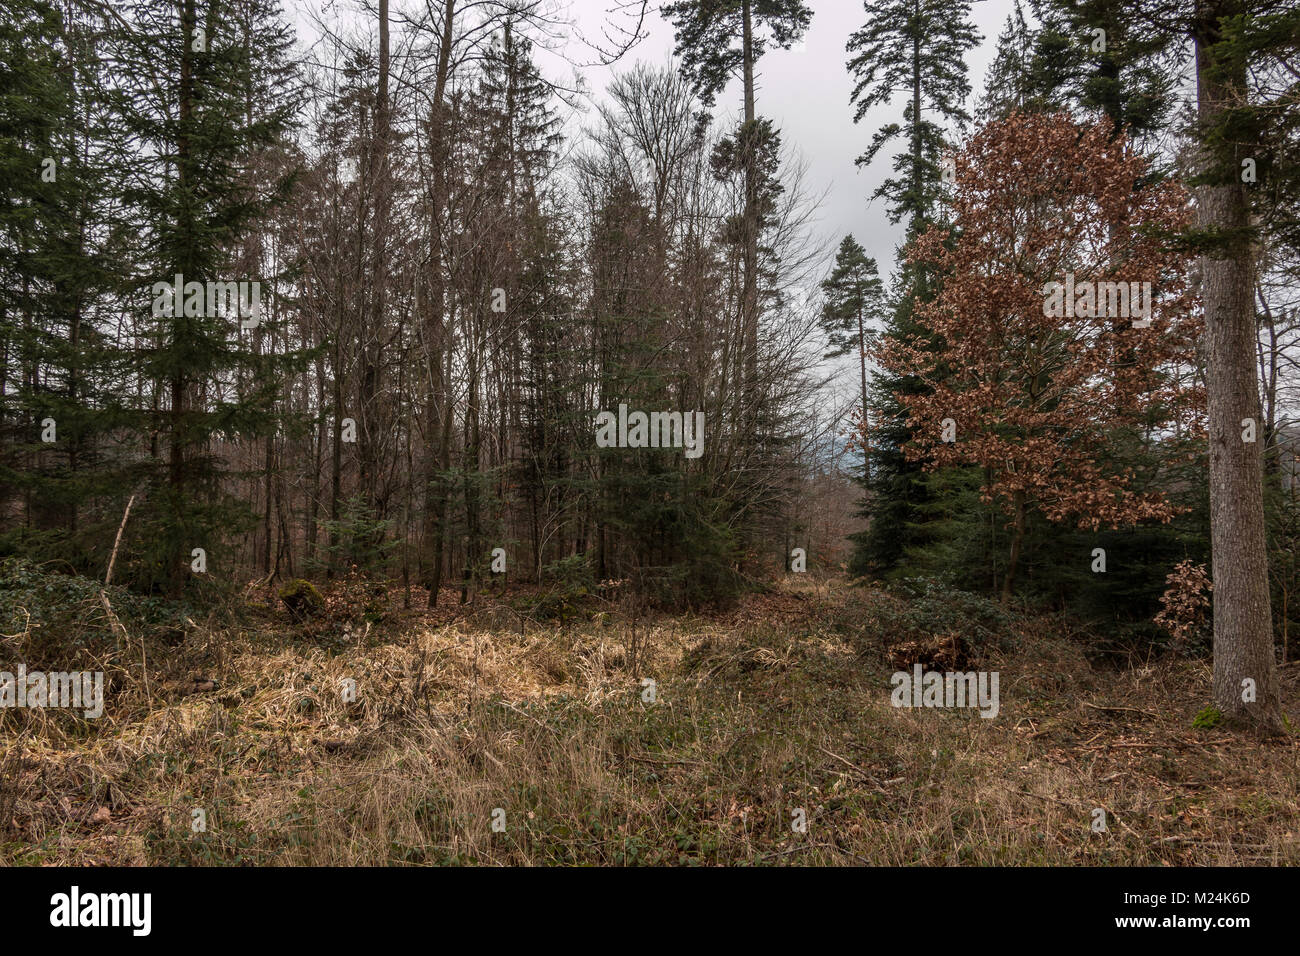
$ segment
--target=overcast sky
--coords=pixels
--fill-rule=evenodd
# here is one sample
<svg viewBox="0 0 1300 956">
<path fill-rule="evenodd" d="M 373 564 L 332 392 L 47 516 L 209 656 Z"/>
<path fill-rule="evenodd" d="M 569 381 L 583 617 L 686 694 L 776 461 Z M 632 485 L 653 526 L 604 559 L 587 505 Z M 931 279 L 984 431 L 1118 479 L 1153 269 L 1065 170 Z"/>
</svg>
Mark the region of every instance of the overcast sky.
<svg viewBox="0 0 1300 956">
<path fill-rule="evenodd" d="M 814 13 L 801 49 L 771 50 L 759 62 L 756 98 L 757 113 L 774 121 L 786 146 L 795 148 L 808 164 L 808 188 L 815 196 L 825 192 L 817 229 L 834 245 L 850 231 L 878 262 L 883 276 L 890 274 L 903 229 L 889 224 L 883 201 L 871 202 L 871 194 L 888 173 L 892 155 L 899 150 L 891 144 L 869 168 L 860 169 L 854 164 L 879 126 L 902 118 L 903 100 L 872 110 L 855 126 L 849 99 L 853 83 L 846 69 L 845 45 L 849 36 L 864 24 L 865 14 L 860 0 L 805 0 Z M 1013 0 L 981 0 L 973 5 L 972 18 L 984 42 L 967 57 L 973 94 L 980 92 L 997 38 L 1013 8 Z M 668 62 L 674 46 L 672 25 L 656 13 L 647 18 L 649 35 L 630 56 L 656 64 Z M 570 10 L 583 34 L 598 35 L 599 24 L 615 0 L 573 0 Z M 739 115 L 743 96 L 738 80 L 718 98 L 715 114 Z M 596 68 L 585 71 L 593 90 L 602 88 L 611 70 Z"/>
<path fill-rule="evenodd" d="M 883 202 L 871 202 L 870 195 L 886 175 L 894 149 L 882 154 L 870 168 L 860 169 L 854 165 L 877 127 L 902 118 L 902 100 L 874 110 L 855 126 L 849 101 L 852 84 L 846 69 L 845 42 L 866 19 L 860 0 L 806 0 L 814 15 L 801 48 L 786 51 L 772 48 L 759 63 L 756 100 L 758 114 L 772 119 L 781 132 L 784 146 L 795 149 L 808 165 L 807 190 L 814 195 L 825 194 L 815 229 L 833 247 L 849 231 L 879 263 L 882 275 L 889 276 L 903 228 L 889 225 Z M 631 30 L 636 23 L 625 13 L 611 12 L 622 0 L 557 0 L 557 11 L 572 24 L 563 56 L 537 52 L 538 65 L 551 77 L 565 81 L 573 75 L 573 63 L 592 63 L 600 57 L 584 38 L 597 42 L 620 27 Z M 644 25 L 645 38 L 613 67 L 591 65 L 580 68 L 594 100 L 599 101 L 612 77 L 641 60 L 654 65 L 670 64 L 674 45 L 673 27 L 659 13 L 660 0 L 653 0 Z M 977 0 L 971 15 L 984 42 L 969 55 L 967 63 L 973 94 L 979 94 L 996 40 L 1013 8 L 1013 0 Z M 352 0 L 283 0 L 302 42 L 309 45 L 316 36 L 312 11 L 324 13 L 326 20 L 372 28 Z M 740 113 L 741 89 L 738 80 L 719 96 L 714 115 L 733 118 Z M 423 0 L 390 0 L 394 10 L 423 8 Z"/>
</svg>

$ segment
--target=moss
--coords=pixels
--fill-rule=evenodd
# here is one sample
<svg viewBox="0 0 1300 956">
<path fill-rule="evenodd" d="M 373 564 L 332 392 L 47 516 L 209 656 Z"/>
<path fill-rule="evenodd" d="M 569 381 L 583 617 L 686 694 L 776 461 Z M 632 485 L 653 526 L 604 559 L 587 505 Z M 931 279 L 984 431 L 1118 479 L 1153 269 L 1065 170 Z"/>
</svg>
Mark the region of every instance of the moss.
<svg viewBox="0 0 1300 956">
<path fill-rule="evenodd" d="M 1223 713 L 1217 708 L 1211 705 L 1203 709 L 1194 719 L 1192 725 L 1193 729 L 1209 729 L 1218 725 L 1223 720 Z"/>
<path fill-rule="evenodd" d="M 282 588 L 278 595 L 295 621 L 302 621 L 325 611 L 325 601 L 317 588 L 307 580 L 295 579 Z"/>
</svg>

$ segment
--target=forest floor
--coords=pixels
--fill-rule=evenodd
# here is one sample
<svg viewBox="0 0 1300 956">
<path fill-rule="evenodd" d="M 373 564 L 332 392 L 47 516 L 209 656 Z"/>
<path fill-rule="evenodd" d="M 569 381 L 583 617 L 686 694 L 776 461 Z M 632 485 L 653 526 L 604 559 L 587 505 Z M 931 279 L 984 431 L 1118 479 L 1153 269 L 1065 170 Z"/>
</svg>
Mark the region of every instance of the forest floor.
<svg viewBox="0 0 1300 956">
<path fill-rule="evenodd" d="M 1000 673 L 1000 713 L 988 720 L 972 710 L 891 707 L 891 654 L 905 610 L 894 595 L 833 579 L 780 586 L 725 613 L 652 618 L 633 626 L 615 614 L 585 614 L 566 626 L 526 625 L 485 599 L 472 613 L 398 611 L 329 645 L 309 639 L 278 610 L 238 627 L 192 626 L 169 648 L 147 647 L 147 685 L 139 661 L 112 672 L 105 716 L 89 722 L 51 711 L 0 712 L 0 863 L 27 865 L 312 864 L 977 864 L 981 865 L 1300 864 L 1300 736 L 1266 742 L 1192 724 L 1210 696 L 1210 663 L 1169 657 L 1116 664 L 1089 655 L 1087 641 L 1053 618 L 1014 616 L 969 666 Z M 1300 715 L 1300 667 L 1283 667 L 1284 710 Z M 344 681 L 356 681 L 356 702 L 343 700 Z"/>
</svg>

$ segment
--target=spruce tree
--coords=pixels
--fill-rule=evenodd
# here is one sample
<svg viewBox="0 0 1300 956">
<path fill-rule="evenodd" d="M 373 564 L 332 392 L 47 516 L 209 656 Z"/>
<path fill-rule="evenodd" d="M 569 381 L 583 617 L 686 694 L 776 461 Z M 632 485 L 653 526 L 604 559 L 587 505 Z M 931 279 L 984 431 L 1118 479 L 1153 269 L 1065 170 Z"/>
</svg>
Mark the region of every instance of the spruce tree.
<svg viewBox="0 0 1300 956">
<path fill-rule="evenodd" d="M 139 271 L 124 291 L 153 346 L 136 353 L 140 369 L 159 389 L 150 429 L 159 435 L 149 504 L 140 517 L 155 580 L 177 595 L 196 564 L 195 549 L 204 549 L 211 565 L 225 535 L 249 516 L 246 505 L 234 500 L 222 484 L 223 468 L 213 450 L 217 441 L 257 438 L 276 428 L 280 373 L 287 367 L 286 359 L 257 354 L 251 343 L 261 327 L 246 327 L 247 313 L 209 308 L 206 299 L 186 294 L 181 302 L 158 294 L 159 283 L 171 284 L 177 274 L 187 283 L 259 281 L 269 297 L 274 288 L 263 276 L 231 274 L 240 244 L 268 213 L 287 197 L 291 175 L 260 182 L 252 170 L 255 157 L 279 144 L 290 123 L 294 104 L 288 97 L 258 97 L 268 66 L 260 54 L 285 50 L 288 28 L 272 4 L 245 5 L 242 21 L 234 5 L 218 0 L 184 0 L 176 7 L 135 2 L 110 41 L 121 78 L 125 133 L 140 154 L 139 168 L 127 195 L 140 215 Z"/>
<path fill-rule="evenodd" d="M 1273 646 L 1263 488 L 1262 443 L 1243 441 L 1242 421 L 1262 422 L 1256 354 L 1258 339 L 1255 312 L 1255 253 L 1261 234 L 1252 183 L 1295 175 L 1295 160 L 1280 154 L 1288 124 L 1272 120 L 1282 107 L 1294 110 L 1295 100 L 1263 103 L 1248 81 L 1252 72 L 1271 69 L 1294 57 L 1300 46 L 1300 12 L 1293 3 L 1204 0 L 1187 24 L 1195 46 L 1197 78 L 1197 223 L 1188 237 L 1202 256 L 1210 458 L 1210 502 L 1214 597 L 1214 703 L 1222 713 L 1266 733 L 1282 732 L 1283 724 Z"/>
<path fill-rule="evenodd" d="M 860 419 L 864 434 L 869 442 L 869 401 L 866 356 L 869 340 L 868 330 L 871 321 L 878 318 L 882 305 L 883 292 L 875 260 L 868 256 L 852 235 L 847 235 L 838 248 L 834 267 L 830 274 L 820 285 L 825 298 L 820 317 L 822 329 L 826 333 L 829 347 L 825 357 L 829 359 L 853 355 L 858 359 L 860 378 Z M 869 443 L 863 450 L 869 462 Z M 864 474 L 864 480 L 869 481 L 869 474 Z"/>
<path fill-rule="evenodd" d="M 0 430 L 8 447 L 0 461 L 0 488 L 22 494 L 25 522 L 10 533 L 3 545 L 38 559 L 57 559 L 80 571 L 102 574 L 102 521 L 113 521 L 130 462 L 105 437 L 125 422 L 123 382 L 115 373 L 114 354 L 99 317 L 110 305 L 124 245 L 114 202 L 116 167 L 106 146 L 114 123 L 108 73 L 96 53 L 96 35 L 103 27 L 99 17 L 72 9 L 63 12 L 44 0 L 20 0 L 0 14 L 0 58 L 9 73 L 0 98 L 0 188 L 5 195 L 0 214 L 0 336 L 6 361 L 0 377 Z"/>
<path fill-rule="evenodd" d="M 964 102 L 971 92 L 963 58 L 980 40 L 970 20 L 970 4 L 965 0 L 864 0 L 867 23 L 851 36 L 845 48 L 852 55 L 847 66 L 855 81 L 850 103 L 855 105 L 854 121 L 859 123 L 870 109 L 891 102 L 900 90 L 908 95 L 901 122 L 890 122 L 875 133 L 869 146 L 855 161 L 862 167 L 872 163 L 883 148 L 901 137 L 907 149 L 893 157 L 892 172 L 872 196 L 888 200 L 891 222 L 907 221 L 910 238 L 920 232 L 941 196 L 941 162 L 946 143 L 945 123 L 959 126 L 970 120 Z"/>
<path fill-rule="evenodd" d="M 1014 112 L 1042 106 L 1040 91 L 1035 87 L 1033 72 L 1033 60 L 1037 32 L 1028 26 L 1020 0 L 1015 0 L 1014 8 L 997 40 L 995 57 L 986 74 L 984 90 L 979 99 L 976 114 L 981 123 L 1002 119 Z"/>
<path fill-rule="evenodd" d="M 1035 46 L 1026 81 L 1031 96 L 1045 103 L 1067 105 L 1088 114 L 1100 113 L 1110 119 L 1113 136 L 1122 133 L 1138 142 L 1139 149 L 1148 149 L 1150 140 L 1166 131 L 1176 102 L 1178 77 L 1175 60 L 1178 48 L 1168 33 L 1148 28 L 1138 6 L 1109 0 L 1030 0 L 1041 27 L 1035 35 Z"/>
<path fill-rule="evenodd" d="M 740 307 L 744 340 L 741 347 L 747 405 L 752 407 L 756 401 L 758 341 L 760 303 L 759 280 L 759 249 L 764 181 L 763 157 L 776 138 L 769 122 L 760 126 L 755 104 L 755 68 L 769 41 L 758 29 L 765 27 L 776 47 L 786 49 L 803 35 L 811 20 L 812 12 L 801 0 L 675 0 L 661 9 L 676 27 L 676 53 L 681 59 L 681 68 L 706 106 L 711 106 L 732 75 L 739 69 L 743 78 L 743 121 L 731 139 L 735 146 L 735 160 L 744 173 L 744 206 L 741 223 L 743 270 Z"/>
<path fill-rule="evenodd" d="M 893 156 L 892 173 L 872 196 L 887 201 L 891 222 L 907 222 L 907 233 L 894 282 L 890 315 L 882 336 L 899 341 L 922 332 L 911 319 L 913 308 L 933 295 L 938 278 L 907 261 L 906 246 L 930 223 L 939 218 L 938 206 L 943 195 L 943 160 L 947 127 L 961 128 L 970 119 L 964 104 L 970 90 L 963 59 L 980 39 L 970 20 L 970 4 L 935 0 L 866 0 L 867 23 L 848 39 L 849 69 L 856 81 L 850 101 L 856 105 L 855 122 L 860 122 L 870 108 L 889 103 L 900 90 L 908 95 L 901 122 L 891 122 L 876 132 L 868 149 L 857 158 L 858 165 L 870 165 L 887 145 L 902 137 L 907 149 Z M 882 575 L 897 573 L 906 554 L 930 541 L 924 510 L 932 498 L 934 483 L 926 479 L 919 465 L 907 461 L 901 450 L 911 437 L 897 396 L 924 388 L 917 380 L 877 372 L 872 383 L 877 419 L 870 434 L 872 494 L 862 513 L 870 522 L 868 529 L 851 537 L 856 547 L 849 563 L 852 573 Z"/>
</svg>

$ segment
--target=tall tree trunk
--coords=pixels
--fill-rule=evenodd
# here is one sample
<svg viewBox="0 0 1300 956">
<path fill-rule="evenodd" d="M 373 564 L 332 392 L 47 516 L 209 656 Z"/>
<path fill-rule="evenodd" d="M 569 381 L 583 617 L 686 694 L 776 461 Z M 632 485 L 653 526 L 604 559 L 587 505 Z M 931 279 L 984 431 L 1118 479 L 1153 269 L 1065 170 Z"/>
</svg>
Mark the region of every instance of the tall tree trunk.
<svg viewBox="0 0 1300 956">
<path fill-rule="evenodd" d="M 452 287 L 451 274 L 443 279 L 444 243 L 441 218 L 446 201 L 441 174 L 447 152 L 446 139 L 447 133 L 445 92 L 449 79 L 453 52 L 456 0 L 445 0 L 432 104 L 430 110 L 430 147 L 434 189 L 430 215 L 430 239 L 431 287 L 428 299 L 429 318 L 424 326 L 425 352 L 430 381 L 426 404 L 426 419 L 437 434 L 437 444 L 429 456 L 425 484 L 426 547 L 431 550 L 426 571 L 427 607 L 436 607 L 441 587 L 445 550 L 448 491 L 445 477 L 450 461 L 452 418 L 450 376 L 444 373 L 444 361 L 449 361 L 452 344 L 450 334 L 452 311 L 444 301 L 446 290 Z"/>
<path fill-rule="evenodd" d="M 1027 510 L 1024 492 L 1019 491 L 1014 494 L 1013 499 L 1015 510 L 1014 514 L 1013 535 L 1006 573 L 1004 577 L 1001 594 L 1001 602 L 1004 606 L 1009 605 L 1012 597 L 1014 583 L 1026 530 L 1026 516 Z"/>
<path fill-rule="evenodd" d="M 375 329 L 387 328 L 387 238 L 391 201 L 390 152 L 391 118 L 390 83 L 389 0 L 378 0 L 379 54 L 372 182 L 375 198 L 375 220 L 372 236 L 372 303 L 369 317 Z M 362 374 L 363 393 L 361 411 L 366 418 L 360 459 L 362 468 L 360 492 L 367 504 L 370 518 L 382 519 L 387 495 L 381 501 L 379 481 L 381 446 L 377 436 L 391 433 L 390 422 L 376 422 L 376 403 L 383 388 L 383 338 L 375 334 L 373 350 L 367 346 L 363 353 L 367 360 Z M 368 553 L 380 544 L 383 531 L 367 534 L 366 547 Z"/>
<path fill-rule="evenodd" d="M 271 573 L 273 497 L 274 455 L 274 432 L 265 437 L 263 486 L 264 503 L 261 569 L 264 576 Z"/>
<path fill-rule="evenodd" d="M 192 159 L 189 133 L 193 112 L 193 43 L 197 21 L 195 0 L 184 0 L 182 16 L 183 40 L 181 47 L 181 59 L 178 116 L 177 157 L 177 174 L 180 193 L 185 196 L 190 184 Z M 182 489 L 186 477 L 185 458 L 185 421 L 187 382 L 185 374 L 179 369 L 173 373 L 170 383 L 171 410 L 170 415 L 169 484 L 175 508 L 186 497 Z M 183 543 L 175 549 L 168 567 L 168 594 L 173 597 L 178 597 L 184 585 L 186 548 Z M 182 348 L 186 322 L 182 300 L 173 302 L 173 348 Z M 200 278 L 186 274 L 186 281 Z M 191 263 L 177 262 L 183 269 Z M 188 248 L 182 256 L 190 258 Z"/>
<path fill-rule="evenodd" d="M 308 559 L 317 559 L 321 485 L 322 456 L 325 443 L 326 420 L 324 415 L 325 403 L 325 379 L 323 355 L 318 355 L 316 361 L 316 406 L 318 417 L 315 439 L 313 443 L 312 470 L 309 495 L 305 553 Z"/>
<path fill-rule="evenodd" d="M 914 33 L 912 55 L 912 98 L 911 165 L 914 212 L 911 225 L 913 237 L 920 234 L 923 218 L 923 212 L 921 200 L 921 169 L 923 161 L 921 135 L 921 39 L 919 30 Z"/>
<path fill-rule="evenodd" d="M 1259 353 L 1259 372 L 1264 398 L 1264 420 L 1261 427 L 1264 445 L 1264 477 L 1267 489 L 1281 488 L 1281 447 L 1279 442 L 1277 414 L 1279 390 L 1279 364 L 1281 353 L 1279 345 L 1278 322 L 1257 281 L 1255 291 L 1268 336 L 1268 348 L 1266 353 L 1263 343 L 1257 342 Z"/>
<path fill-rule="evenodd" d="M 481 550 L 479 493 L 481 476 L 480 453 L 481 438 L 480 429 L 480 379 L 479 366 L 482 320 L 480 305 L 471 329 L 466 411 L 464 425 L 464 455 L 462 475 L 466 526 L 466 543 L 465 562 L 462 572 L 461 604 L 470 603 L 477 590 Z"/>
<path fill-rule="evenodd" d="M 743 54 L 745 123 L 741 138 L 744 158 L 744 176 L 745 202 L 743 214 L 742 351 L 744 363 L 746 402 L 752 415 L 757 386 L 758 322 L 757 270 L 758 266 L 758 204 L 757 135 L 755 110 L 752 0 L 743 0 Z"/>
<path fill-rule="evenodd" d="M 339 523 L 340 511 L 342 459 L 342 417 L 343 407 L 341 361 L 337 345 L 335 353 L 333 392 L 334 412 L 332 440 L 330 525 L 328 538 L 329 560 L 327 571 L 327 578 L 332 578 L 338 568 Z"/>
<path fill-rule="evenodd" d="M 1208 395 L 1214 638 L 1213 691 L 1215 704 L 1225 715 L 1267 732 L 1280 732 L 1283 728 L 1274 655 L 1262 486 L 1263 476 L 1262 443 L 1242 441 L 1242 420 L 1253 419 L 1258 434 L 1262 415 L 1255 364 L 1256 330 L 1253 306 L 1253 251 L 1250 236 L 1249 206 L 1244 184 L 1235 179 L 1236 158 L 1217 156 L 1206 146 L 1201 157 L 1211 182 L 1198 188 L 1197 216 L 1199 229 L 1218 240 L 1202 258 L 1204 307 L 1206 318 L 1206 391 Z M 1226 111 L 1241 103 L 1247 90 L 1244 62 L 1225 70 L 1220 30 L 1221 19 L 1246 12 L 1240 0 L 1199 3 L 1195 32 L 1199 121 L 1209 130 L 1224 122 Z"/>
<path fill-rule="evenodd" d="M 870 481 L 870 438 L 868 414 L 868 384 L 865 359 L 865 347 L 866 343 L 863 311 L 860 306 L 857 310 L 858 340 L 858 348 L 860 364 L 862 408 L 862 431 L 864 447 L 864 485 L 869 487 Z"/>
</svg>

